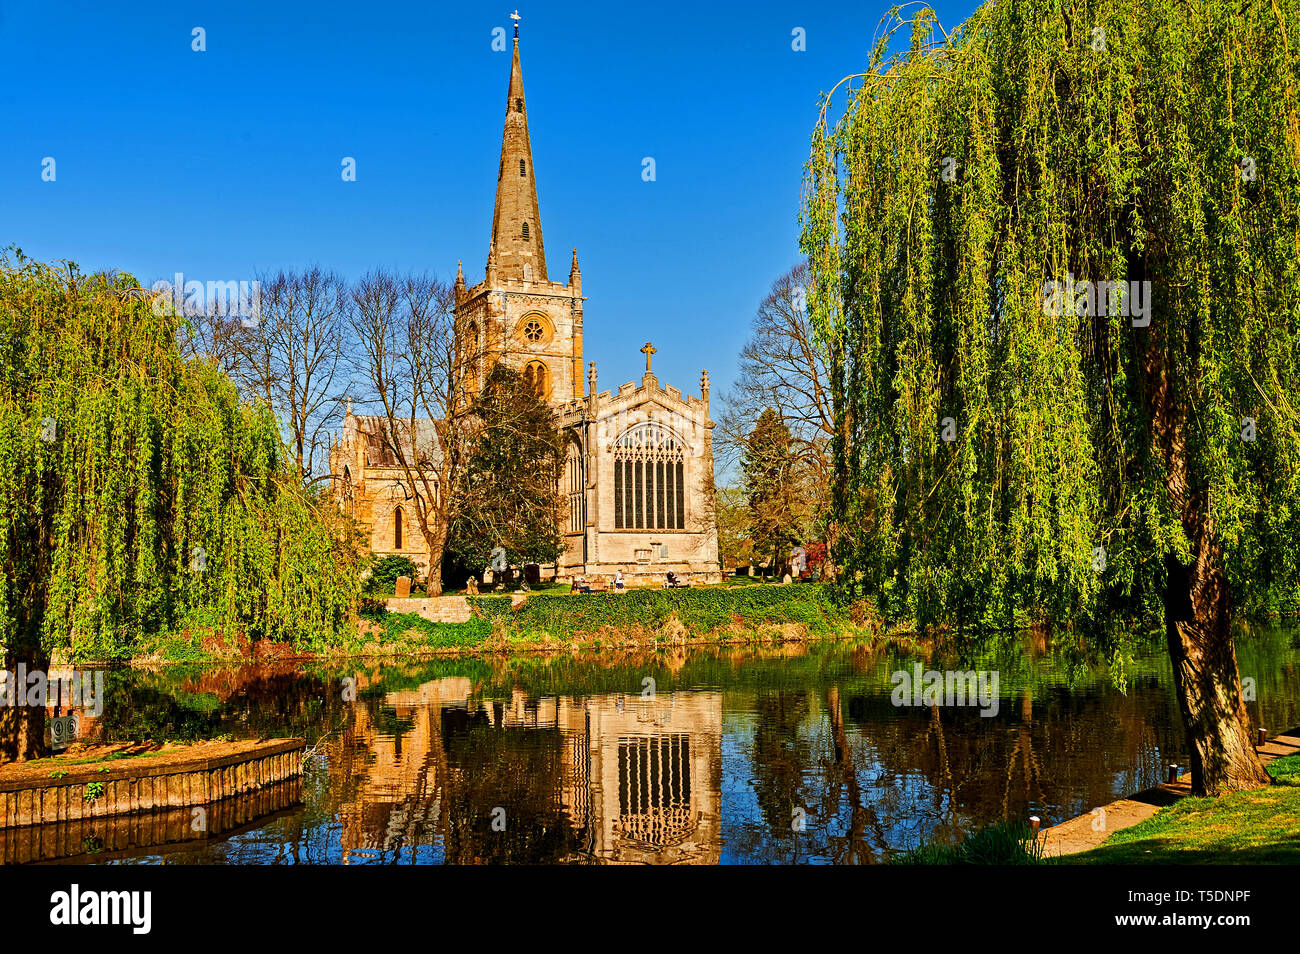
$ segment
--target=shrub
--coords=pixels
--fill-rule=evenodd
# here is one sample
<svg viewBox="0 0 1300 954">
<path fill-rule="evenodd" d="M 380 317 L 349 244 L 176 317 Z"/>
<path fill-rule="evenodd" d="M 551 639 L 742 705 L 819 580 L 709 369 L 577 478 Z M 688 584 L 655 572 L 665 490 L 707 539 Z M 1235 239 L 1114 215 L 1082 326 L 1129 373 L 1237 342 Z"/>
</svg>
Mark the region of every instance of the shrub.
<svg viewBox="0 0 1300 954">
<path fill-rule="evenodd" d="M 940 846 L 925 844 L 891 860 L 897 864 L 934 865 L 1026 865 L 1043 863 L 1043 846 L 1029 825 L 1022 821 L 998 823 L 984 827 L 969 835 L 956 846 Z"/>
<path fill-rule="evenodd" d="M 803 624 L 811 634 L 825 633 L 846 620 L 845 610 L 836 603 L 829 588 L 815 584 L 764 587 L 633 590 L 622 594 L 533 594 L 517 611 L 511 612 L 509 597 L 470 597 L 471 604 L 480 617 L 501 619 L 513 631 L 563 637 L 609 629 L 624 631 L 660 628 L 675 616 L 689 633 L 711 633 L 735 624 L 754 626 L 792 623 Z"/>
<path fill-rule="evenodd" d="M 414 583 L 418 578 L 418 568 L 408 557 L 392 555 L 377 559 L 372 565 L 364 589 L 365 594 L 390 593 L 395 590 L 397 578 L 407 575 Z"/>
</svg>

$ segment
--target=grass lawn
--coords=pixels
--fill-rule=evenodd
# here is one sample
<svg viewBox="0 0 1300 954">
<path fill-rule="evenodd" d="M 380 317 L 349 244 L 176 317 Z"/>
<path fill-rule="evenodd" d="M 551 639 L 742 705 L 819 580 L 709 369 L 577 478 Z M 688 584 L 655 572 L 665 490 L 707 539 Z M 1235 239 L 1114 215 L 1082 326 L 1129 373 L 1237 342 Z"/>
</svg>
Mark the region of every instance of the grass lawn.
<svg viewBox="0 0 1300 954">
<path fill-rule="evenodd" d="M 1234 793 L 1218 798 L 1185 798 L 1135 826 L 1117 832 L 1098 848 L 1058 859 L 1065 864 L 1300 864 L 1300 754 L 1275 759 L 1267 768 L 1278 784 L 1265 789 Z"/>
</svg>

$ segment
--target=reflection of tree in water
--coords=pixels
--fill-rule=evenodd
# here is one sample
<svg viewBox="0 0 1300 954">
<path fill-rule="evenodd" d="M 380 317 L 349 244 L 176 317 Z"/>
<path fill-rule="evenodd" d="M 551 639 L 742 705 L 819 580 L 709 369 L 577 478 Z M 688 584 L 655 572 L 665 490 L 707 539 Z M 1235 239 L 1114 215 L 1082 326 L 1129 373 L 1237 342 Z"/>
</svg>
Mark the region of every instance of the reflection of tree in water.
<svg viewBox="0 0 1300 954">
<path fill-rule="evenodd" d="M 103 741 L 151 739 L 160 742 L 201 740 L 225 734 L 237 739 L 297 735 L 312 739 L 339 720 L 345 706 L 338 685 L 284 666 L 247 666 L 226 670 L 206 670 L 194 676 L 138 674 L 126 669 L 105 672 L 103 715 L 95 723 Z"/>
<path fill-rule="evenodd" d="M 1037 814 L 1053 824 L 1158 781 L 1161 763 L 1181 744 L 1168 688 L 1154 679 L 1131 684 L 1129 693 L 1074 694 L 1064 687 L 1044 687 L 1036 699 L 1027 689 L 1002 700 L 997 717 L 981 717 L 976 707 L 895 707 L 886 692 L 850 692 L 833 683 L 819 694 L 779 692 L 758 694 L 753 703 L 756 718 L 750 764 L 759 817 L 730 818 L 727 825 L 728 855 L 766 862 L 813 860 L 846 864 L 881 861 L 924 840 L 954 842 L 982 823 Z M 808 809 L 806 831 L 791 831 L 791 814 L 798 805 Z"/>
<path fill-rule="evenodd" d="M 252 836 L 194 850 L 195 859 L 338 861 L 344 856 L 381 863 L 446 861 L 552 861 L 604 857 L 655 860 L 651 847 L 680 840 L 688 796 L 717 791 L 714 827 L 693 830 L 697 844 L 679 860 L 708 859 L 707 843 L 729 861 L 870 863 L 925 840 L 953 841 L 984 822 L 1037 814 L 1051 824 L 1160 781 L 1162 762 L 1182 760 L 1181 730 L 1165 667 L 1130 667 L 1126 695 L 1115 690 L 1104 673 L 1080 670 L 1055 644 L 1036 638 L 1028 644 L 957 659 L 938 651 L 923 664 L 934 669 L 998 669 L 1003 693 L 996 718 L 982 718 L 974 708 L 895 707 L 889 699 L 888 674 L 915 661 L 887 650 L 810 650 L 806 657 L 705 653 L 674 661 L 677 677 L 653 660 L 512 660 L 497 671 L 476 660 L 377 668 L 359 676 L 357 702 L 342 700 L 338 673 L 291 672 L 263 664 L 226 670 L 107 673 L 103 731 L 108 738 L 303 735 L 317 750 L 303 778 L 305 805 Z M 497 683 L 489 699 L 513 693 L 531 700 L 588 694 L 609 685 L 637 685 L 648 671 L 661 685 L 718 686 L 717 727 L 678 742 L 682 715 L 642 736 L 608 712 L 599 737 L 612 744 L 602 763 L 612 774 L 592 779 L 592 740 L 578 719 L 563 730 L 537 724 L 533 707 L 503 724 L 503 702 L 483 702 L 482 681 Z M 1259 680 L 1264 723 L 1276 728 L 1295 707 L 1297 672 L 1288 634 L 1241 652 L 1242 672 Z M 602 853 L 593 849 L 593 794 L 602 798 L 600 821 L 615 820 Z M 710 751 L 719 752 L 716 781 L 689 756 Z M 472 703 L 443 685 L 458 680 L 475 688 Z M 506 831 L 492 832 L 492 809 L 506 809 Z M 791 830 L 796 807 L 807 810 L 807 831 Z"/>
<path fill-rule="evenodd" d="M 759 693 L 755 701 L 758 718 L 753 747 L 753 776 L 756 797 L 764 822 L 774 830 L 791 831 L 795 808 L 805 808 L 803 772 L 809 761 L 809 744 L 798 731 L 808 718 L 809 704 L 806 692 L 788 691 Z"/>
<path fill-rule="evenodd" d="M 451 863 L 543 863 L 561 860 L 583 849 L 585 832 L 574 829 L 565 812 L 560 787 L 565 771 L 565 734 L 558 728 L 505 729 L 493 726 L 482 710 L 446 709 L 442 713 L 442 732 L 447 764 L 444 825 L 446 860 Z M 492 830 L 495 810 L 504 809 L 505 831 Z"/>
</svg>

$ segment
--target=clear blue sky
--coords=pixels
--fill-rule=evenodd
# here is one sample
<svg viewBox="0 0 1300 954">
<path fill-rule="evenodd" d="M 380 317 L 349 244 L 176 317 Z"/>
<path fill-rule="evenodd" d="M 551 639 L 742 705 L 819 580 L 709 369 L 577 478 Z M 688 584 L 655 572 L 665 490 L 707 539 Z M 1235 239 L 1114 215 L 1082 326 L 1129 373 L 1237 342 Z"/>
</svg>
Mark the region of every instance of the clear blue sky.
<svg viewBox="0 0 1300 954">
<path fill-rule="evenodd" d="M 430 271 L 449 280 L 463 258 L 468 282 L 481 280 L 487 252 L 510 54 L 491 50 L 493 27 L 507 27 L 517 0 L 457 4 L 215 0 L 207 2 L 0 0 L 0 247 L 13 243 L 38 260 L 72 259 L 88 270 L 118 266 L 148 284 L 179 271 L 198 281 L 251 279 L 257 271 L 317 263 L 354 277 L 376 266 Z M 820 92 L 863 66 L 885 3 L 602 4 L 522 2 L 521 52 L 550 273 L 563 281 L 572 247 L 577 246 L 587 295 L 585 357 L 598 362 L 601 388 L 613 388 L 641 373 L 640 344 L 653 338 L 660 380 L 696 393 L 700 368 L 709 367 L 716 387 L 729 386 L 751 316 L 774 278 L 796 261 L 800 177 Z M 944 26 L 955 26 L 974 5 L 938 3 Z M 342 182 L 340 162 L 347 155 L 357 160 L 357 182 Z M 206 29 L 206 53 L 191 51 L 193 27 Z M 42 158 L 56 159 L 56 182 L 42 182 Z M 657 181 L 642 181 L 642 158 L 655 158 Z M 795 27 L 806 30 L 806 52 L 790 48 Z"/>
</svg>

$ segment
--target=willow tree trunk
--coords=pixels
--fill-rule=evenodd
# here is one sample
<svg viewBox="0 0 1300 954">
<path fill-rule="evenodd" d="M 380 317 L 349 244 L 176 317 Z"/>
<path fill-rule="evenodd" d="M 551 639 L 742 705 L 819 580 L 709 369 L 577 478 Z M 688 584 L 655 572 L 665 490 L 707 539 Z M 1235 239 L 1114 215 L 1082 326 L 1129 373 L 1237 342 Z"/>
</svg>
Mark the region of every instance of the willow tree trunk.
<svg viewBox="0 0 1300 954">
<path fill-rule="evenodd" d="M 1199 795 L 1218 795 L 1225 792 L 1262 787 L 1271 782 L 1253 746 L 1249 720 L 1243 699 L 1230 623 L 1231 603 L 1224 574 L 1211 557 L 1215 548 L 1202 543 L 1190 567 L 1170 557 L 1166 562 L 1168 578 L 1165 602 L 1167 643 L 1174 672 L 1179 705 L 1188 734 L 1193 792 Z"/>
<path fill-rule="evenodd" d="M 18 706 L 0 708 L 0 763 L 8 761 L 20 761 L 42 758 L 49 754 L 44 739 L 46 720 L 46 710 L 39 706 Z"/>
<path fill-rule="evenodd" d="M 1189 563 L 1167 555 L 1164 600 L 1167 642 L 1190 755 L 1193 794 L 1213 796 L 1232 791 L 1263 787 L 1271 782 L 1255 750 L 1242 694 L 1232 633 L 1232 598 L 1209 510 L 1208 492 L 1196 483 L 1189 464 L 1186 441 L 1187 399 L 1177 388 L 1171 368 L 1164 356 L 1163 331 L 1158 314 L 1152 323 L 1144 360 L 1148 408 L 1152 423 L 1154 451 L 1164 465 L 1166 490 L 1191 547 Z"/>
<path fill-rule="evenodd" d="M 46 712 L 44 705 L 27 705 L 25 696 L 28 687 L 24 685 L 16 685 L 14 689 L 15 701 L 13 705 L 4 704 L 0 699 L 0 763 L 42 758 L 50 754 L 45 740 Z M 15 661 L 9 668 L 9 679 L 16 679 L 17 661 L 25 662 L 27 672 L 48 669 L 48 663 L 34 656 Z"/>
</svg>

